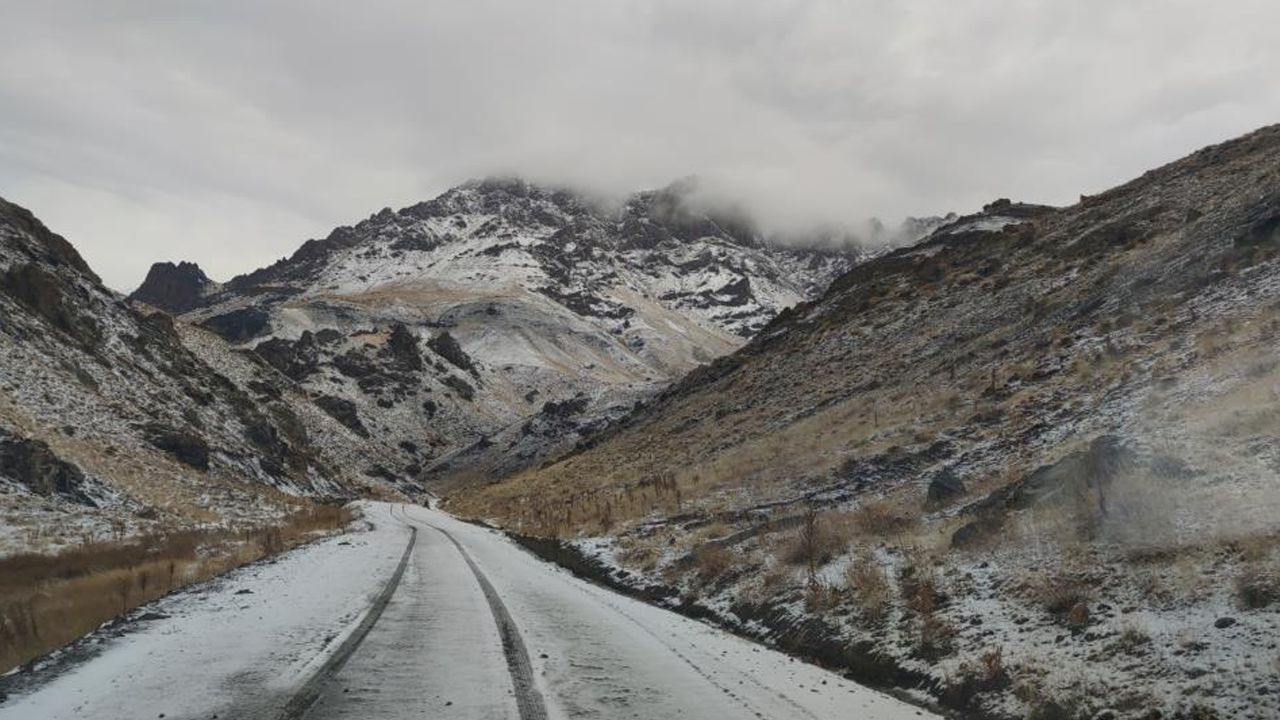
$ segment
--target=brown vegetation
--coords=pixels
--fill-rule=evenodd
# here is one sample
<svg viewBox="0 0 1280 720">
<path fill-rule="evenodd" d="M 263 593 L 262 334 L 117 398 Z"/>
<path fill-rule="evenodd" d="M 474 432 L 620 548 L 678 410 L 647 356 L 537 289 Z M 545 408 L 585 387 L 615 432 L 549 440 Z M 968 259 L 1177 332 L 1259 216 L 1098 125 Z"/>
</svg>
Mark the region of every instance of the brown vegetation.
<svg viewBox="0 0 1280 720">
<path fill-rule="evenodd" d="M 26 554 L 0 559 L 0 673 L 70 642 L 111 619 L 187 585 L 210 578 L 240 566 L 303 544 L 318 533 L 343 527 L 353 518 L 349 509 L 332 506 L 317 506 L 291 513 L 279 525 L 233 530 L 187 530 L 120 541 L 90 543 L 52 555 Z"/>
</svg>

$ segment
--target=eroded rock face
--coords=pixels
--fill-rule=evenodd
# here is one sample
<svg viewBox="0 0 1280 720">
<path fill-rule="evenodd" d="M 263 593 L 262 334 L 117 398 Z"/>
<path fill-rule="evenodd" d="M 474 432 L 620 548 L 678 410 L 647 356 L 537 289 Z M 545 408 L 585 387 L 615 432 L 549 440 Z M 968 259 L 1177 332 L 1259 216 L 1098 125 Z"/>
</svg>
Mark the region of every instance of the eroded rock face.
<svg viewBox="0 0 1280 720">
<path fill-rule="evenodd" d="M 96 506 L 95 501 L 83 490 L 87 479 L 78 466 L 61 460 L 44 441 L 21 438 L 0 429 L 0 475 L 17 482 L 32 492 L 45 497 L 58 497 L 81 505 Z"/>
<path fill-rule="evenodd" d="M 96 319 L 80 311 L 74 299 L 68 295 L 69 288 L 57 275 L 35 263 L 26 263 L 12 268 L 0 277 L 0 289 L 14 299 L 45 320 L 55 328 L 68 334 L 83 346 L 91 347 L 101 339 L 101 333 Z"/>
<path fill-rule="evenodd" d="M 201 305 L 205 295 L 217 285 L 211 281 L 197 264 L 188 262 L 173 263 L 169 262 L 162 262 L 153 264 L 142 285 L 129 296 L 130 299 L 142 302 L 172 314 L 180 314 L 191 310 Z"/>
<path fill-rule="evenodd" d="M 148 441 L 157 448 L 165 452 L 178 461 L 195 469 L 205 471 L 209 470 L 209 447 L 205 440 L 191 431 L 167 427 L 161 424 L 155 423 L 147 425 L 145 430 Z"/>
<path fill-rule="evenodd" d="M 471 359 L 452 336 L 446 330 L 428 341 L 428 346 L 439 355 L 459 369 L 475 374 L 476 371 Z"/>
<path fill-rule="evenodd" d="M 237 343 L 249 340 L 260 335 L 267 329 L 269 321 L 269 315 L 264 311 L 258 308 L 251 307 L 236 310 L 213 316 L 203 321 L 201 325 L 223 337 L 230 342 Z"/>
<path fill-rule="evenodd" d="M 369 438 L 369 432 L 361 420 L 354 403 L 348 400 L 332 396 L 321 396 L 314 400 L 315 404 L 336 420 L 363 438 Z"/>
</svg>

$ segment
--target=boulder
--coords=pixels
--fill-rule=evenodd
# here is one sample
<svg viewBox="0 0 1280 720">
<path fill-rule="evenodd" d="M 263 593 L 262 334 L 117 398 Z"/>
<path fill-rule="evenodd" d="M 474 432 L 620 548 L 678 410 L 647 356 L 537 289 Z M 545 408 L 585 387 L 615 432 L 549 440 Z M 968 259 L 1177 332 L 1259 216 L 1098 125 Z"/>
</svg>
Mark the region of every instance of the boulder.
<svg viewBox="0 0 1280 720">
<path fill-rule="evenodd" d="M 934 475 L 927 488 L 926 507 L 939 507 L 965 494 L 966 490 L 965 486 L 959 477 L 949 468 L 945 468 Z"/>
<path fill-rule="evenodd" d="M 79 467 L 60 459 L 45 442 L 16 436 L 0 430 L 0 476 L 14 480 L 34 493 L 46 497 L 57 497 L 83 505 L 96 506 L 95 502 L 84 492 L 86 477 Z"/>
<path fill-rule="evenodd" d="M 209 447 L 201 437 L 188 430 L 174 429 L 158 423 L 151 423 L 143 428 L 149 443 L 168 454 L 176 460 L 198 470 L 205 471 L 209 470 Z"/>
</svg>

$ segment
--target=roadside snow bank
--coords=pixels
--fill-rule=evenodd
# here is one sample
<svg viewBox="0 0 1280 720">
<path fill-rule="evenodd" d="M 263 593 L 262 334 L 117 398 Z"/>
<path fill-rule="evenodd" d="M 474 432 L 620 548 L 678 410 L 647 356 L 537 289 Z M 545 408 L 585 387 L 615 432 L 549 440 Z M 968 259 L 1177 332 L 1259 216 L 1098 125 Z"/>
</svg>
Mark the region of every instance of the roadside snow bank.
<svg viewBox="0 0 1280 720">
<path fill-rule="evenodd" d="M 223 717 L 249 718 L 265 716 L 284 702 L 317 665 L 355 627 L 398 564 L 408 540 L 409 528 L 391 516 L 390 504 L 363 503 L 365 520 L 356 523 L 352 532 L 323 540 L 270 560 L 257 563 L 147 605 L 26 670 L 14 671 L 0 679 L 0 688 L 11 695 L 0 706 L 0 720 L 38 718 L 210 717 L 212 707 Z"/>
</svg>

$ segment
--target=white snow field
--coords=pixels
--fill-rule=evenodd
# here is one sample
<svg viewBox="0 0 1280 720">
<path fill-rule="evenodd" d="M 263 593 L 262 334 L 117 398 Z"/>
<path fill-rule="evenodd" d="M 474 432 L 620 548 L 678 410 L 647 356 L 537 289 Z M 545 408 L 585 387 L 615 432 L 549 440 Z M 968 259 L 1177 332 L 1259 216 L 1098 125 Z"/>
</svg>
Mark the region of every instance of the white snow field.
<svg viewBox="0 0 1280 720">
<path fill-rule="evenodd" d="M 142 622 L 123 636 L 97 638 L 100 652 L 31 690 L 0 703 L 0 719 L 123 718 L 363 718 L 455 718 L 535 720 L 541 718 L 738 718 L 894 720 L 929 716 L 922 710 L 723 631 L 595 586 L 527 553 L 500 534 L 425 508 L 370 503 L 365 508 L 373 529 L 323 541 L 285 556 L 273 564 L 253 565 L 195 591 L 173 596 L 144 609 L 167 618 Z"/>
</svg>

